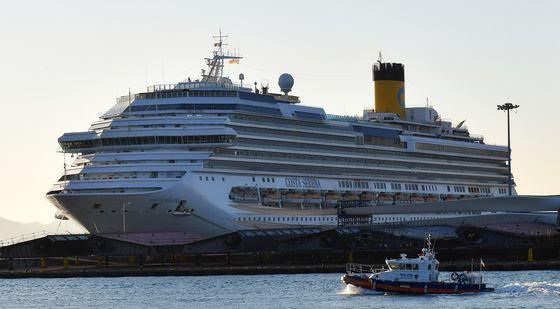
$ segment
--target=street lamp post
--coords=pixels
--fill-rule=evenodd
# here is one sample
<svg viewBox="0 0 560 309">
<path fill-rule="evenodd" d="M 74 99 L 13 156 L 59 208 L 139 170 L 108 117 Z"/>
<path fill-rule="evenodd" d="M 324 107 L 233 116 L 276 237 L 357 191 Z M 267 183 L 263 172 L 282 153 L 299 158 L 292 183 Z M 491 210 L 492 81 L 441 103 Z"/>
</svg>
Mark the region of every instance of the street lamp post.
<svg viewBox="0 0 560 309">
<path fill-rule="evenodd" d="M 499 110 L 506 111 L 507 113 L 507 121 L 508 143 L 508 195 L 511 196 L 512 194 L 512 182 L 511 161 L 511 150 L 510 129 L 510 110 L 516 109 L 520 106 L 508 102 L 502 105 L 497 105 L 497 109 Z"/>
</svg>

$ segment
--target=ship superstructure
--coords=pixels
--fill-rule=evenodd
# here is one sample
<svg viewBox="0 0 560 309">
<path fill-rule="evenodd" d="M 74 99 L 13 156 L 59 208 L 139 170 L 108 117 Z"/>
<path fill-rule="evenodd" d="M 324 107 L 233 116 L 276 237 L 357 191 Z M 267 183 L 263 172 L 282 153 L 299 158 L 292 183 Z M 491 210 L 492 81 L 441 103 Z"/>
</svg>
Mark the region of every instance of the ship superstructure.
<svg viewBox="0 0 560 309">
<path fill-rule="evenodd" d="M 442 120 L 435 109 L 431 106 L 406 108 L 404 104 L 404 66 L 380 61 L 374 65 L 376 108 L 364 111 L 363 117 L 329 115 L 321 108 L 302 105 L 298 97 L 289 94 L 294 82 L 290 74 L 283 74 L 278 81 L 283 94 L 271 93 L 267 86 L 260 89 L 245 86 L 233 82 L 223 75 L 224 64 L 240 62 L 242 56 L 223 53 L 223 38 L 220 34 L 212 57 L 206 59 L 208 70 L 203 70 L 201 80 L 180 82 L 176 84 L 151 86 L 144 92 L 124 96 L 84 132 L 65 133 L 58 139 L 63 152 L 75 154 L 76 158 L 47 193 L 47 197 L 65 216 L 75 220 L 92 233 L 185 232 L 199 238 L 241 229 L 336 224 L 336 205 L 341 201 L 356 201 L 368 205 L 412 205 L 419 203 L 443 203 L 447 201 L 508 195 L 508 148 L 503 146 L 486 145 L 481 137 L 471 135 L 465 127 Z M 470 214 L 374 215 L 374 222 L 391 222 Z"/>
</svg>

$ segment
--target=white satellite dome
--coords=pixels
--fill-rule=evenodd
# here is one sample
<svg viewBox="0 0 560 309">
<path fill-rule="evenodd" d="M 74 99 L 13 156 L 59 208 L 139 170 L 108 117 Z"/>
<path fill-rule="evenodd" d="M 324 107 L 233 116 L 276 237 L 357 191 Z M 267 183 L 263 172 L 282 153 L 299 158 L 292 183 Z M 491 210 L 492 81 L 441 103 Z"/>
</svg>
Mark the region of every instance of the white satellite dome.
<svg viewBox="0 0 560 309">
<path fill-rule="evenodd" d="M 282 92 L 287 95 L 291 90 L 292 92 L 292 88 L 294 84 L 294 79 L 290 74 L 286 73 L 285 73 L 281 75 L 280 76 L 278 80 L 278 84 Z"/>
</svg>

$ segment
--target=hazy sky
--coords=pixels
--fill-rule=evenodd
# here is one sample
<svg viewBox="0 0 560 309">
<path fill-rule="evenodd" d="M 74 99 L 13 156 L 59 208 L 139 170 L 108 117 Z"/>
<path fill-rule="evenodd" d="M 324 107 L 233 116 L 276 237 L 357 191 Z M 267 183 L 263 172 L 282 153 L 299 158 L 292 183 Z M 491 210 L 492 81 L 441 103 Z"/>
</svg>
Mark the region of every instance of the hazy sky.
<svg viewBox="0 0 560 309">
<path fill-rule="evenodd" d="M 269 80 L 273 91 L 277 91 L 277 77 L 284 72 L 290 72 L 295 78 L 294 94 L 300 95 L 303 104 L 324 107 L 327 113 L 361 115 L 363 108 L 372 106 L 371 64 L 375 62 L 381 50 L 385 61 L 402 62 L 406 67 L 406 101 L 408 106 L 424 105 L 427 99 L 445 118 L 457 123 L 465 119 L 471 133 L 484 135 L 488 144 L 507 144 L 506 116 L 495 107 L 508 99 L 522 106 L 512 116 L 513 171 L 520 194 L 560 194 L 557 178 L 560 173 L 558 132 L 560 72 L 560 4 L 554 1 L 208 1 L 17 1 L 0 1 L 0 89 L 2 149 L 0 153 L 1 189 L 0 217 L 21 221 L 52 222 L 55 210 L 43 196 L 63 171 L 63 156 L 57 152 L 57 138 L 64 132 L 85 130 L 98 116 L 113 105 L 117 96 L 142 91 L 150 84 L 171 83 L 198 76 L 204 66 L 203 57 L 210 56 L 212 37 L 220 28 L 230 35 L 230 47 L 245 56 L 240 65 L 227 66 L 225 72 L 235 80 L 239 72 L 244 72 L 247 82 Z"/>
</svg>

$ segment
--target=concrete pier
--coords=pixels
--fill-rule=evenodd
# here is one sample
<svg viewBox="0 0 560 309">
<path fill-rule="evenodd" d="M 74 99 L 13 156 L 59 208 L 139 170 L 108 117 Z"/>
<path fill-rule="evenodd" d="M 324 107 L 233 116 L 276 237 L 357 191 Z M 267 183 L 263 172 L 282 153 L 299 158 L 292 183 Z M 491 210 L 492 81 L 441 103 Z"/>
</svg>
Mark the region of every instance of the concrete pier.
<svg viewBox="0 0 560 309">
<path fill-rule="evenodd" d="M 494 218 L 483 220 L 477 218 L 429 221 L 403 224 L 390 224 L 359 226 L 346 226 L 334 228 L 309 227 L 261 230 L 244 230 L 195 241 L 182 237 L 170 239 L 171 235 L 148 235 L 144 238 L 136 235 L 50 235 L 33 240 L 0 247 L 0 278 L 57 277 L 199 275 L 345 272 L 345 263 L 382 264 L 387 257 L 398 257 L 402 252 L 414 257 L 424 245 L 424 237 L 430 233 L 434 240 L 442 270 L 457 271 L 470 266 L 472 260 L 477 261 L 483 257 L 487 270 L 556 269 L 560 268 L 560 233 L 556 224 L 539 220 L 535 217 L 521 217 L 514 219 L 510 215 L 505 221 Z"/>
</svg>

